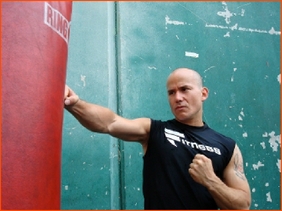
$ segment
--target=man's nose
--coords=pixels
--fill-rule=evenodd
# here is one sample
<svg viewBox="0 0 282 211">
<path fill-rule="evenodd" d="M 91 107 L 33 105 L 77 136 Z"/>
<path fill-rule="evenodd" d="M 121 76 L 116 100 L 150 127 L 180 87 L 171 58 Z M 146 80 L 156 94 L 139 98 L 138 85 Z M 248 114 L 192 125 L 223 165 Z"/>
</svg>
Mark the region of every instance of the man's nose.
<svg viewBox="0 0 282 211">
<path fill-rule="evenodd" d="M 183 97 L 181 93 L 180 92 L 176 92 L 175 95 L 175 101 L 177 102 L 181 102 L 183 99 Z"/>
</svg>

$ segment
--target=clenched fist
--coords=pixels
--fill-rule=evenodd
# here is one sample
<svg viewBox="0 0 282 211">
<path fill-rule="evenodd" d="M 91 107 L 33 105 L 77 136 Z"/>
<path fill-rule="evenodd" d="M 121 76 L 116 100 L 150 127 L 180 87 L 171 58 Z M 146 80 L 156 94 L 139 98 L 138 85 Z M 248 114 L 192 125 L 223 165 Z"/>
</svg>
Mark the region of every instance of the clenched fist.
<svg viewBox="0 0 282 211">
<path fill-rule="evenodd" d="M 75 94 L 75 92 L 66 85 L 65 86 L 64 102 L 65 106 L 72 106 L 78 102 L 79 100 L 79 96 Z"/>
<path fill-rule="evenodd" d="M 188 171 L 193 179 L 197 182 L 201 184 L 206 187 L 207 187 L 212 179 L 212 178 L 216 177 L 212 164 L 212 161 L 204 155 L 200 154 L 196 154 L 196 155 L 192 161 L 188 170 Z"/>
</svg>

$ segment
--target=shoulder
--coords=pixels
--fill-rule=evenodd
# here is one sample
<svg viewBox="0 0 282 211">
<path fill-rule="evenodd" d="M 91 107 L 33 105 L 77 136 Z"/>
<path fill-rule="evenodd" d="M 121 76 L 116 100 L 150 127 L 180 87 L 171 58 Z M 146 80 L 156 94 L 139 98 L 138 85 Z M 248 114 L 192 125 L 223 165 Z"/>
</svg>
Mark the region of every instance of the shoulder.
<svg viewBox="0 0 282 211">
<path fill-rule="evenodd" d="M 207 126 L 206 132 L 205 136 L 209 138 L 209 140 L 213 142 L 217 147 L 221 149 L 222 155 L 223 157 L 224 155 L 224 160 L 226 161 L 226 165 L 229 163 L 234 153 L 236 146 L 236 141 L 232 138 L 226 135 L 211 128 Z"/>
<path fill-rule="evenodd" d="M 236 141 L 232 138 L 226 135 L 221 132 L 219 132 L 211 128 L 207 125 L 206 126 L 207 130 L 206 130 L 209 135 L 216 138 L 218 140 L 226 144 L 230 144 L 234 150 L 236 143 Z"/>
<path fill-rule="evenodd" d="M 150 119 L 151 124 L 150 125 L 150 131 L 161 130 L 165 128 L 170 128 L 177 127 L 174 122 L 174 120 L 162 120 Z"/>
</svg>

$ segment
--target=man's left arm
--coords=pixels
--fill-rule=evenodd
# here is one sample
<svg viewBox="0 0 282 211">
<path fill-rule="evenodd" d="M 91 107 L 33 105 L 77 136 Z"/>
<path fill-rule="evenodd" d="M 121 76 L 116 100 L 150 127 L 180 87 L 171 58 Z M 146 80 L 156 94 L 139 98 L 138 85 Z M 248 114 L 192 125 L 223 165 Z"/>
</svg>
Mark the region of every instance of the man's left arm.
<svg viewBox="0 0 282 211">
<path fill-rule="evenodd" d="M 251 197 L 250 188 L 247 180 L 244 173 L 243 159 L 240 150 L 236 144 L 231 160 L 225 169 L 223 175 L 223 180 L 217 177 L 214 172 L 211 160 L 205 156 L 200 154 L 197 154 L 190 165 L 189 172 L 192 178 L 197 182 L 201 184 L 207 188 L 213 197 L 220 209 L 230 210 L 231 209 L 235 209 L 246 210 L 250 208 L 251 201 Z"/>
</svg>

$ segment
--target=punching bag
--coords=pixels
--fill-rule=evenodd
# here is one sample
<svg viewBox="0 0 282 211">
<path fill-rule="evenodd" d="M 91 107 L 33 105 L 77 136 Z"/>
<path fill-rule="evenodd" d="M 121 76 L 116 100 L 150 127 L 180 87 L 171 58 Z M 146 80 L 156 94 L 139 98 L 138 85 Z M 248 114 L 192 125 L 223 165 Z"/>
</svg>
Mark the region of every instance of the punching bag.
<svg viewBox="0 0 282 211">
<path fill-rule="evenodd" d="M 63 100 L 66 75 L 66 68 L 72 6 L 72 2 L 68 1 L 56 2 L 8 2 L 2 2 L 2 125 L 2 194 L 2 209 L 22 210 L 60 209 L 61 156 L 63 112 L 64 107 Z"/>
</svg>

